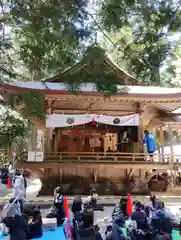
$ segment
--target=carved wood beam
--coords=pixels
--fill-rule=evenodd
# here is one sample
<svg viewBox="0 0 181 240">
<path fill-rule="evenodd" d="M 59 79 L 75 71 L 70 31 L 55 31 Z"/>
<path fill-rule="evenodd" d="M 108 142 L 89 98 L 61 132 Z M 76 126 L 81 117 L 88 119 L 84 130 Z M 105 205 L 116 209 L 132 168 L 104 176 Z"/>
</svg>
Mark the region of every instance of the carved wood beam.
<svg viewBox="0 0 181 240">
<path fill-rule="evenodd" d="M 127 110 L 128 111 L 122 110 L 123 111 L 119 110 L 97 110 L 93 109 L 85 110 L 87 109 L 83 110 L 67 109 L 54 109 L 53 108 L 52 113 L 59 114 L 86 114 L 88 113 L 93 114 L 93 113 L 97 114 L 114 115 L 128 115 L 135 114 L 135 112 Z"/>
</svg>

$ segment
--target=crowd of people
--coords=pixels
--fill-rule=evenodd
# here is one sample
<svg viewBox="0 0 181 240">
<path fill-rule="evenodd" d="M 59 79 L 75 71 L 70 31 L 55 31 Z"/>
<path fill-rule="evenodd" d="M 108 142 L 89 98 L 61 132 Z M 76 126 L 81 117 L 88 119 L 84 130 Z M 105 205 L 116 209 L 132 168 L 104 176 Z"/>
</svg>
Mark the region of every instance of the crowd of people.
<svg viewBox="0 0 181 240">
<path fill-rule="evenodd" d="M 1 170 L 1 182 L 5 181 L 6 185 L 8 176 L 11 176 L 11 182 L 13 190 L 13 196 L 5 206 L 0 208 L 1 226 L 2 231 L 2 226 L 6 226 L 8 229 L 8 233 L 3 227 L 3 232 L 9 234 L 11 240 L 28 240 L 41 237 L 43 233 L 42 226 L 42 221 L 40 207 L 36 206 L 31 205 L 31 206 L 24 204 L 24 200 L 26 196 L 27 181 L 22 171 L 18 169 L 13 171 L 9 171 L 7 167 L 3 167 Z"/>
<path fill-rule="evenodd" d="M 86 201 L 82 201 L 81 197 L 77 196 L 74 200 L 72 206 L 72 219 L 70 227 L 71 236 L 72 240 L 100 240 L 104 239 L 109 240 L 155 240 L 172 240 L 172 230 L 176 228 L 181 231 L 181 224 L 176 224 L 173 222 L 171 217 L 165 209 L 164 202 L 160 201 L 154 196 L 150 196 L 151 203 L 146 205 L 142 204 L 139 200 L 134 203 L 134 210 L 131 215 L 127 211 L 127 207 L 128 197 L 121 197 L 119 203 L 113 208 L 112 215 L 112 221 L 108 224 L 104 236 L 101 235 L 98 225 L 94 225 L 94 210 L 96 207 L 98 199 L 98 195 L 95 189 L 92 189 Z M 38 206 L 24 204 L 24 199 L 26 195 L 27 182 L 21 171 L 16 170 L 12 178 L 13 190 L 13 197 L 6 206 L 0 208 L 1 216 L 1 223 L 8 227 L 11 240 L 28 240 L 36 238 L 40 238 L 43 234 L 41 211 Z M 56 218 L 58 226 L 62 225 L 66 218 L 66 211 L 64 203 L 64 197 L 59 186 L 54 191 L 54 200 L 53 204 L 47 213 L 45 218 Z"/>
<path fill-rule="evenodd" d="M 150 196 L 151 203 L 147 205 L 142 204 L 139 200 L 134 203 L 134 211 L 130 216 L 127 212 L 127 197 L 121 197 L 120 202 L 114 208 L 112 212 L 112 222 L 107 227 L 105 234 L 106 240 L 158 240 L 172 240 L 172 231 L 174 228 L 181 231 L 181 225 L 177 224 L 173 222 L 171 217 L 165 208 L 164 202 L 158 200 L 155 196 Z M 99 231 L 99 226 L 94 224 L 94 214 L 93 210 L 89 207 L 89 208 L 82 207 L 82 201 L 80 197 L 75 197 L 72 207 L 73 218 L 72 225 L 72 240 L 79 240 L 92 239 L 99 240 L 103 239 Z M 88 203 L 86 206 L 90 206 Z M 126 227 L 126 233 L 124 230 Z"/>
</svg>

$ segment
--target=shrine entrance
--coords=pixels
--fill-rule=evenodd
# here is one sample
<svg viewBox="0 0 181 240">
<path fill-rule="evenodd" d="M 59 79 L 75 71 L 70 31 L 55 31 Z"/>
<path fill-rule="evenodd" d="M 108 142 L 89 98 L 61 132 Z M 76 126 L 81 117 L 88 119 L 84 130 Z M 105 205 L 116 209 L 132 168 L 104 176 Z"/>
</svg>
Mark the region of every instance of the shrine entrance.
<svg viewBox="0 0 181 240">
<path fill-rule="evenodd" d="M 83 152 L 87 153 L 92 152 L 112 153 L 121 152 L 133 152 L 134 146 L 138 141 L 138 127 L 132 126 L 123 126 L 115 127 L 103 124 L 96 124 L 93 127 L 91 122 L 90 124 L 68 128 L 55 128 L 53 132 L 52 143 L 52 148 L 55 153 L 60 152 L 80 153 Z"/>
</svg>

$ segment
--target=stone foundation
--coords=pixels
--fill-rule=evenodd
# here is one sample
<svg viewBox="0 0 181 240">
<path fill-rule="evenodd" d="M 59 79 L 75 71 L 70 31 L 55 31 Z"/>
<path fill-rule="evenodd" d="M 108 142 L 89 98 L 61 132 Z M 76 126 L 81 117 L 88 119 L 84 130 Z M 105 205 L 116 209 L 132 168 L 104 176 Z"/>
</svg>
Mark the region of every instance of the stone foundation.
<svg viewBox="0 0 181 240">
<path fill-rule="evenodd" d="M 103 178 L 99 178 L 95 184 L 93 180 L 94 179 L 83 177 L 73 176 L 69 175 L 71 176 L 62 177 L 62 179 L 56 177 L 48 179 L 42 179 L 42 187 L 39 193 L 39 195 L 52 195 L 55 187 L 60 186 L 62 190 L 62 193 L 68 195 L 88 195 L 90 192 L 90 190 L 95 187 L 99 195 L 127 195 L 128 192 L 136 194 L 142 194 L 147 195 L 149 192 L 147 185 L 143 183 L 138 185 L 137 181 L 129 182 L 130 181 L 125 182 L 123 181 L 119 183 L 115 183 L 109 179 Z"/>
</svg>

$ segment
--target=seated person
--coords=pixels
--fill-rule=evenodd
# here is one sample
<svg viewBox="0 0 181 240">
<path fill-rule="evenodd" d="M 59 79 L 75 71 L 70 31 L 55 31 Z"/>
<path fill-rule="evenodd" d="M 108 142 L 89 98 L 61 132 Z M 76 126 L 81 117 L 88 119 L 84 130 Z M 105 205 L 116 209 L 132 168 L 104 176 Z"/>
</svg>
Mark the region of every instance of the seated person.
<svg viewBox="0 0 181 240">
<path fill-rule="evenodd" d="M 144 230 L 148 228 L 147 221 L 147 217 L 145 212 L 141 210 L 142 205 L 140 201 L 137 201 L 135 204 L 135 210 L 132 214 L 131 219 L 135 221 L 136 221 L 137 225 L 137 229 L 139 229 Z"/>
<path fill-rule="evenodd" d="M 23 210 L 22 216 L 20 213 L 19 215 L 19 204 L 15 204 L 17 203 L 13 204 L 14 213 L 11 209 L 12 216 L 6 212 L 1 211 L 2 223 L 4 223 L 9 229 L 10 239 L 13 240 L 29 240 L 30 238 L 28 222 L 28 218 L 26 214 Z M 14 200 L 11 199 L 11 204 L 12 204 Z M 16 206 L 18 206 L 18 209 L 16 209 Z"/>
<path fill-rule="evenodd" d="M 98 240 L 102 240 L 102 239 L 101 235 L 99 231 L 99 227 L 98 226 L 94 226 L 94 212 L 91 210 L 85 210 L 83 213 L 82 223 L 80 225 L 79 223 L 78 230 L 79 240 L 91 240 L 93 239 Z"/>
<path fill-rule="evenodd" d="M 128 216 L 127 213 L 127 197 L 121 197 L 120 202 L 118 205 L 117 203 L 112 212 L 112 219 L 114 220 L 118 218 L 126 220 Z"/>
<path fill-rule="evenodd" d="M 122 224 L 118 218 L 117 220 L 115 220 L 112 226 L 109 226 L 107 230 L 109 230 L 105 233 L 106 237 L 106 240 L 125 240 L 130 239 L 126 236 L 125 236 L 121 228 L 122 226 Z"/>
<path fill-rule="evenodd" d="M 153 195 L 150 197 L 151 205 L 151 210 L 154 211 L 158 208 L 158 205 L 159 201 L 155 195 Z"/>
<path fill-rule="evenodd" d="M 80 212 L 82 209 L 82 202 L 81 197 L 78 196 L 74 198 L 72 206 L 72 213 L 75 214 L 77 213 L 75 212 Z"/>
<path fill-rule="evenodd" d="M 158 205 L 158 209 L 154 212 L 152 217 L 151 220 L 151 224 L 154 231 L 155 232 L 160 232 L 170 234 L 172 233 L 173 226 L 171 218 L 165 210 L 164 207 L 164 202 L 159 202 Z"/>
<path fill-rule="evenodd" d="M 61 195 L 61 191 L 60 187 L 57 187 L 54 192 L 54 203 L 52 207 L 50 209 L 46 217 L 49 218 L 57 218 L 57 224 L 58 226 L 62 224 L 64 222 L 65 218 L 64 200 L 64 198 L 62 194 Z"/>
<path fill-rule="evenodd" d="M 62 207 L 63 201 L 64 203 L 64 198 L 61 192 L 61 188 L 59 187 L 57 187 L 54 191 L 54 205 L 57 209 L 61 209 Z"/>
<path fill-rule="evenodd" d="M 91 189 L 90 194 L 88 197 L 89 205 L 93 207 L 95 207 L 97 203 L 98 195 L 96 191 L 96 189 Z"/>
<path fill-rule="evenodd" d="M 37 208 L 35 208 L 32 213 L 32 215 L 29 219 L 28 224 L 29 224 L 30 238 L 31 239 L 37 238 L 41 238 L 43 235 L 42 222 L 41 211 Z"/>
<path fill-rule="evenodd" d="M 73 217 L 72 224 L 72 235 L 73 239 L 76 239 L 77 229 L 77 224 L 81 223 L 82 221 L 83 212 L 82 211 L 82 201 L 80 197 L 75 197 L 73 201 L 72 208 Z"/>
</svg>

